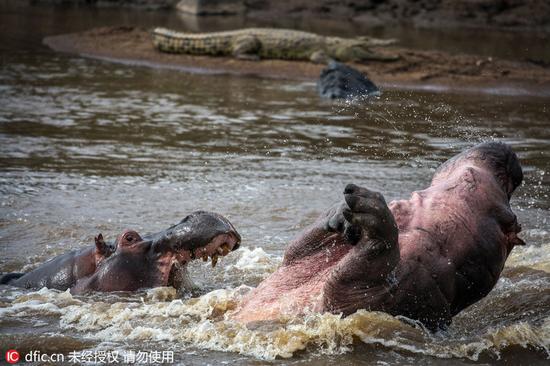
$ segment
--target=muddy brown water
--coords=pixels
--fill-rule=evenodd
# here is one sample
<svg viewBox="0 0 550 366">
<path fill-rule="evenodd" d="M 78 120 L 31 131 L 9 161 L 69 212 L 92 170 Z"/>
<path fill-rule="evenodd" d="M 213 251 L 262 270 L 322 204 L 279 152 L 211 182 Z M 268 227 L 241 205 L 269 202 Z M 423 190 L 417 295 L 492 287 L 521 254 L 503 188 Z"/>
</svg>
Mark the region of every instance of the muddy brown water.
<svg viewBox="0 0 550 366">
<path fill-rule="evenodd" d="M 96 294 L 82 298 L 51 290 L 29 291 L 4 286 L 0 288 L 0 343 L 2 352 L 12 346 L 23 354 L 31 350 L 68 353 L 74 350 L 110 351 L 173 350 L 178 364 L 388 365 L 547 364 L 550 353 L 550 143 L 549 100 L 544 98 L 386 90 L 381 98 L 354 104 L 323 102 L 317 97 L 314 84 L 219 75 L 200 75 L 114 64 L 51 52 L 40 43 L 43 36 L 114 24 L 186 26 L 175 14 L 111 9 L 28 7 L 12 2 L 1 2 L 0 15 L 0 272 L 29 270 L 53 256 L 91 243 L 98 231 L 111 238 L 127 226 L 145 232 L 163 229 L 197 208 L 224 213 L 242 233 L 244 248 L 222 259 L 215 269 L 202 262 L 190 265 L 191 277 L 202 288 L 200 297 L 179 299 L 171 289 L 159 289 L 130 294 Z M 310 314 L 303 318 L 251 329 L 223 318 L 238 302 L 240 297 L 278 266 L 285 243 L 339 197 L 346 183 L 354 182 L 383 192 L 388 200 L 408 196 L 412 190 L 424 188 L 438 164 L 468 146 L 493 138 L 512 144 L 522 160 L 526 179 L 511 202 L 524 229 L 522 235 L 528 246 L 514 249 L 500 282 L 487 298 L 458 315 L 447 332 L 429 334 L 411 324 L 381 313 L 361 312 L 343 320 L 331 315 Z"/>
</svg>

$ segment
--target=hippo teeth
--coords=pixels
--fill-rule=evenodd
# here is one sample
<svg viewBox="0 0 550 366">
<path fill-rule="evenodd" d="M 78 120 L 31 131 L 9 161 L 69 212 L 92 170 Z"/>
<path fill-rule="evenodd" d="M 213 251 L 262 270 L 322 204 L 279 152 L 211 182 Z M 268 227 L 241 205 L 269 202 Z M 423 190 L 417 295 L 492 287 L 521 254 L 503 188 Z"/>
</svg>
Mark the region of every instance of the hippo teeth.
<svg viewBox="0 0 550 366">
<path fill-rule="evenodd" d="M 212 257 L 212 267 L 213 269 L 216 265 L 218 260 L 218 255 L 216 254 L 215 253 Z"/>
<path fill-rule="evenodd" d="M 212 264 L 211 262 L 212 267 L 216 267 L 219 257 L 225 256 L 231 252 L 232 248 L 231 243 L 223 243 L 223 244 L 214 249 L 202 248 L 196 250 L 196 252 L 193 252 L 194 258 L 201 258 L 206 263 L 210 257 L 212 260 Z"/>
<path fill-rule="evenodd" d="M 222 251 L 222 255 L 227 255 L 230 251 L 229 245 L 227 244 L 223 244 L 221 247 Z"/>
</svg>

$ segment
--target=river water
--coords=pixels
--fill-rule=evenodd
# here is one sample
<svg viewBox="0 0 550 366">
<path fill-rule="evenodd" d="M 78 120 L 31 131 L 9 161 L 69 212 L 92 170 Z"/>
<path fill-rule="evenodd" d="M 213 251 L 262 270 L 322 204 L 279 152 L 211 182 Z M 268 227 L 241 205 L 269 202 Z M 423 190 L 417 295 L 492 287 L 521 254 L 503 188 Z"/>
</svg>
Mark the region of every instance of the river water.
<svg viewBox="0 0 550 366">
<path fill-rule="evenodd" d="M 41 45 L 43 36 L 120 23 L 147 26 L 162 24 L 183 27 L 187 23 L 173 14 L 110 9 L 30 7 L 5 1 L 0 9 L 0 272 L 25 271 L 69 249 L 90 245 L 99 232 L 111 240 L 124 228 L 134 228 L 144 233 L 162 230 L 196 209 L 214 210 L 230 218 L 243 237 L 243 248 L 223 258 L 215 269 L 200 261 L 190 264 L 191 277 L 202 288 L 200 297 L 179 299 L 171 288 L 162 288 L 130 294 L 98 294 L 82 297 L 51 290 L 30 291 L 4 286 L 0 288 L 1 349 L 15 348 L 22 354 L 34 349 L 46 353 L 80 350 L 129 352 L 143 350 L 174 351 L 177 364 L 298 365 L 384 365 L 547 364 L 550 353 L 550 130 L 548 98 L 386 90 L 379 99 L 353 104 L 325 102 L 317 97 L 314 83 L 186 73 L 121 65 L 56 53 Z M 446 159 L 477 142 L 494 139 L 509 142 L 519 154 L 526 178 L 511 202 L 524 229 L 522 236 L 528 246 L 515 248 L 495 289 L 483 300 L 458 315 L 448 331 L 432 335 L 386 314 L 362 311 L 345 319 L 332 315 L 311 314 L 295 321 L 251 329 L 224 319 L 224 314 L 236 306 L 241 296 L 279 266 L 285 244 L 333 202 L 339 200 L 345 183 L 353 182 L 383 192 L 388 200 L 407 197 L 412 190 L 426 187 L 435 168 Z"/>
</svg>

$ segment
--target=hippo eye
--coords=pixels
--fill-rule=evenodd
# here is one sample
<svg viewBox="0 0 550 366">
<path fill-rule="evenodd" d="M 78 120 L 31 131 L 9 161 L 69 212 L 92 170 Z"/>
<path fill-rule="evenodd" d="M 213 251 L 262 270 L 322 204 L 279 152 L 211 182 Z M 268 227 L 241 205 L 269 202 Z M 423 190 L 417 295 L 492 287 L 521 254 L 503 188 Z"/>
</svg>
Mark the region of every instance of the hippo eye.
<svg viewBox="0 0 550 366">
<path fill-rule="evenodd" d="M 131 235 L 127 235 L 125 238 L 128 242 L 132 242 L 134 239 L 135 238 Z"/>
</svg>

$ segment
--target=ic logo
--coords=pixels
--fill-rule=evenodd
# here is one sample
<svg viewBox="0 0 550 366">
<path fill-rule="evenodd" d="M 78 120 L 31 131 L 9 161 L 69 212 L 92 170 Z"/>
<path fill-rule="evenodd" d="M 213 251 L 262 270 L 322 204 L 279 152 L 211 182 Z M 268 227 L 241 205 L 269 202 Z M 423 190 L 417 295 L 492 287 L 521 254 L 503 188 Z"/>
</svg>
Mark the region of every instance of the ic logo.
<svg viewBox="0 0 550 366">
<path fill-rule="evenodd" d="M 14 364 L 18 362 L 20 358 L 18 351 L 11 349 L 13 350 L 8 350 L 5 355 L 6 361 L 11 364 Z"/>
</svg>

